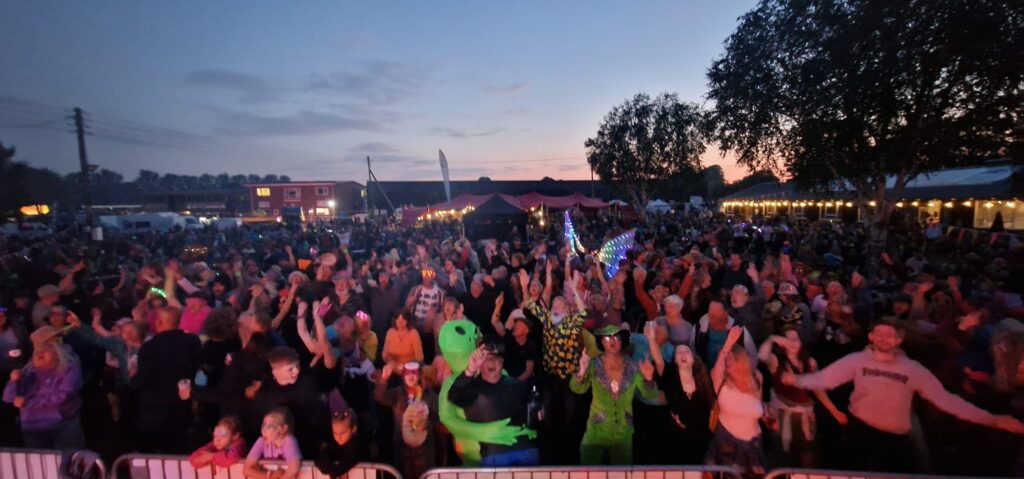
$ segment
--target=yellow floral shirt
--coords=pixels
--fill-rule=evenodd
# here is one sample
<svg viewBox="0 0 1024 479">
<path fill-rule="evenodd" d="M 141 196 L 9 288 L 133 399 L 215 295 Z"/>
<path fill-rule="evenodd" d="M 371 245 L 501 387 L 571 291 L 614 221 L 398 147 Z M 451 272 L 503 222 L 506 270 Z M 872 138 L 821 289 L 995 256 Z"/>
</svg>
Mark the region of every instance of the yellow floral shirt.
<svg viewBox="0 0 1024 479">
<path fill-rule="evenodd" d="M 586 312 L 567 314 L 563 320 L 556 325 L 551 319 L 550 311 L 534 301 L 526 306 L 536 317 L 540 319 L 543 326 L 543 349 L 542 362 L 545 372 L 567 380 L 574 376 L 577 370 L 583 345 L 583 324 L 586 316 Z"/>
</svg>

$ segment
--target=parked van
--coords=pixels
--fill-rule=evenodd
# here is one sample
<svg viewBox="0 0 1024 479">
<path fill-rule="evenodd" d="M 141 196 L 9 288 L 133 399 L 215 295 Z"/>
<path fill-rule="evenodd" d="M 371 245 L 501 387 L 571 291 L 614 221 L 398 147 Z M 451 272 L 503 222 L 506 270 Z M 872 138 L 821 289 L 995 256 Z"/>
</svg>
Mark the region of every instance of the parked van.
<svg viewBox="0 0 1024 479">
<path fill-rule="evenodd" d="M 168 212 L 162 212 L 158 213 L 148 213 L 129 215 L 119 217 L 119 227 L 123 232 L 132 234 L 152 232 L 167 232 L 177 227 L 184 229 L 200 229 L 203 227 L 195 217 L 189 216 L 183 216 L 176 213 Z"/>
<path fill-rule="evenodd" d="M 243 223 L 242 218 L 223 218 L 216 220 L 214 224 L 218 231 L 224 231 L 241 227 Z"/>
<path fill-rule="evenodd" d="M 25 238 L 37 238 L 47 236 L 52 234 L 52 230 L 48 225 L 37 222 L 25 222 L 23 223 L 5 223 L 3 226 L 3 233 L 7 236 L 19 236 Z"/>
</svg>

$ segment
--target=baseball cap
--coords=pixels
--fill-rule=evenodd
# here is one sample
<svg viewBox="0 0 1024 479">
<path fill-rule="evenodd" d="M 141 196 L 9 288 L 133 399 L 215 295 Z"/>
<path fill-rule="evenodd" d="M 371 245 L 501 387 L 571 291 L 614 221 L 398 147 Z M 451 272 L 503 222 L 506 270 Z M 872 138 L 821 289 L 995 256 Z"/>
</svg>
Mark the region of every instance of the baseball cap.
<svg viewBox="0 0 1024 479">
<path fill-rule="evenodd" d="M 788 295 L 795 296 L 799 295 L 799 294 L 794 284 L 788 282 L 784 282 L 779 285 L 778 292 L 779 295 Z"/>
<path fill-rule="evenodd" d="M 51 284 L 47 284 L 42 286 L 37 289 L 37 294 L 40 299 L 50 296 L 56 295 L 60 293 L 60 290 L 58 286 Z"/>
</svg>

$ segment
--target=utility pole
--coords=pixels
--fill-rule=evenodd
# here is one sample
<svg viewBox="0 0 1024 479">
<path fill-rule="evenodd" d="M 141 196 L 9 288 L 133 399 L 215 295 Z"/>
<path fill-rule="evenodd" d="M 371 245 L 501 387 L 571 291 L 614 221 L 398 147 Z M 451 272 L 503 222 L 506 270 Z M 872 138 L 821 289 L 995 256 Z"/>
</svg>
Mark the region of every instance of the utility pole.
<svg viewBox="0 0 1024 479">
<path fill-rule="evenodd" d="M 90 228 L 94 227 L 94 216 L 91 208 L 92 202 L 90 188 L 90 169 L 87 158 L 85 140 L 85 133 L 83 111 L 81 108 L 75 107 L 73 111 L 77 138 L 80 163 L 80 180 L 83 191 L 83 205 L 87 224 Z"/>
<path fill-rule="evenodd" d="M 594 170 L 592 166 L 590 169 L 591 176 L 591 180 L 590 184 L 591 188 L 591 197 L 596 197 L 595 193 L 594 174 Z"/>
<path fill-rule="evenodd" d="M 367 156 L 367 160 L 368 176 L 366 184 L 365 192 L 364 197 L 365 202 L 365 206 L 368 218 L 371 217 L 370 202 L 370 193 L 371 189 L 370 186 L 372 179 L 373 175 L 371 167 L 371 161 L 369 156 Z"/>
</svg>

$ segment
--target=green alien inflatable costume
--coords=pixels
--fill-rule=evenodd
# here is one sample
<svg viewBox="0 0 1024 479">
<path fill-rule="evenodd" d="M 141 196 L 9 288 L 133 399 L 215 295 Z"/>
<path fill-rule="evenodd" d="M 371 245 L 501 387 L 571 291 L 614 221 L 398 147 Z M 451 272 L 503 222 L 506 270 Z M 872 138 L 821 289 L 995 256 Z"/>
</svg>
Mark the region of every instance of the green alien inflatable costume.
<svg viewBox="0 0 1024 479">
<path fill-rule="evenodd" d="M 440 391 L 438 412 L 441 421 L 455 438 L 456 446 L 464 465 L 471 466 L 478 464 L 481 458 L 480 451 L 480 442 L 512 446 L 520 436 L 535 437 L 536 433 L 523 427 L 509 425 L 510 418 L 486 423 L 478 423 L 467 420 L 463 409 L 456 406 L 448 400 L 448 393 L 456 378 L 466 370 L 469 357 L 477 347 L 477 340 L 480 334 L 475 324 L 468 320 L 462 319 L 447 322 L 442 327 L 439 334 L 439 348 L 452 373 L 443 383 Z"/>
</svg>

